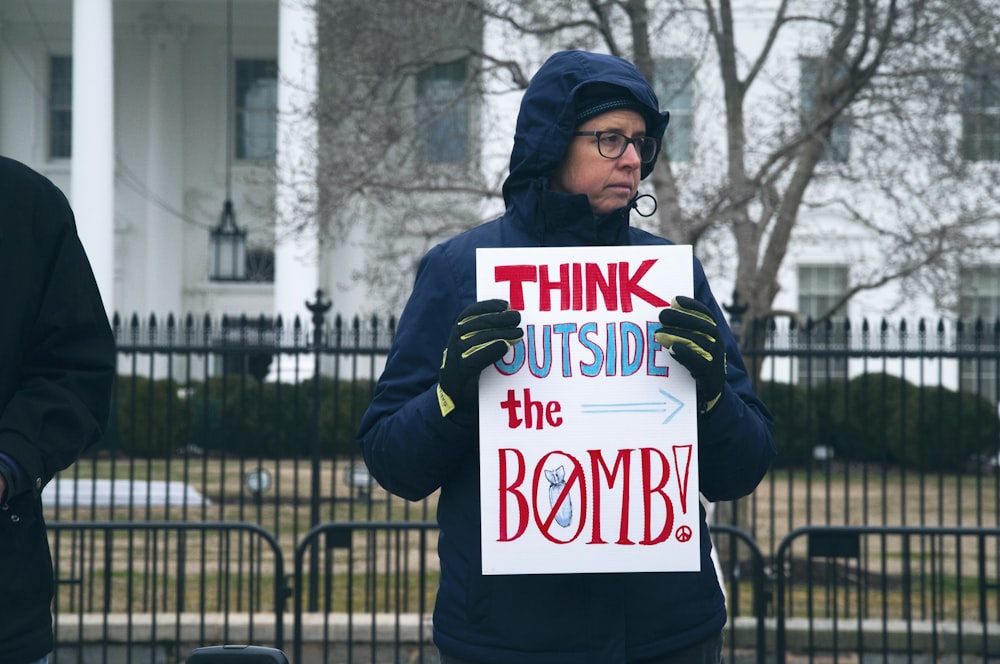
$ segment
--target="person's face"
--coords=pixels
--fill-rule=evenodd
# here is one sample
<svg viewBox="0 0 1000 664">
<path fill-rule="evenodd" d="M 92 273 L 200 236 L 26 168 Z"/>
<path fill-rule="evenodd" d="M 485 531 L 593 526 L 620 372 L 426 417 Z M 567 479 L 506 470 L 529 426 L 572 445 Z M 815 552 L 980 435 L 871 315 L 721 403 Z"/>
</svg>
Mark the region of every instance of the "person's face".
<svg viewBox="0 0 1000 664">
<path fill-rule="evenodd" d="M 628 145 L 622 155 L 615 159 L 606 158 L 599 154 L 596 136 L 574 136 L 563 160 L 551 177 L 551 186 L 554 190 L 574 194 L 586 194 L 595 215 L 607 214 L 628 204 L 636 194 L 641 176 L 641 160 L 635 145 Z M 630 137 L 645 135 L 646 128 L 644 118 L 633 110 L 617 109 L 592 118 L 577 127 L 576 131 L 615 131 Z"/>
</svg>

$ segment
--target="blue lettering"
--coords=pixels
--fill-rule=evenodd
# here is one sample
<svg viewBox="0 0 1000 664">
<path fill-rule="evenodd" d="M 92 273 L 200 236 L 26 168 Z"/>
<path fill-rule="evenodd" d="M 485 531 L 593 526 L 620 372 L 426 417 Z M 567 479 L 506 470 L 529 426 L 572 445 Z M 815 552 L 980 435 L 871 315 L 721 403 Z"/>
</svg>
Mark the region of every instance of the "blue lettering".
<svg viewBox="0 0 1000 664">
<path fill-rule="evenodd" d="M 600 345 L 588 338 L 591 335 L 597 334 L 597 324 L 592 321 L 581 326 L 579 336 L 579 340 L 582 345 L 593 354 L 593 362 L 586 364 L 581 361 L 580 366 L 581 374 L 587 377 L 594 377 L 598 375 L 604 362 L 604 353 Z"/>
</svg>

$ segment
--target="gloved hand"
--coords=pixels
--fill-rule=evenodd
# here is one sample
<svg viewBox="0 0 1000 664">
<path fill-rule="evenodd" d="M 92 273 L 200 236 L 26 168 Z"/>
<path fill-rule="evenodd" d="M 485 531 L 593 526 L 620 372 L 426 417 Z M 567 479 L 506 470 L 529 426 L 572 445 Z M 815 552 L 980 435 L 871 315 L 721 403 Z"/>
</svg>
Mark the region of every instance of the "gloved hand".
<svg viewBox="0 0 1000 664">
<path fill-rule="evenodd" d="M 671 306 L 660 311 L 659 320 L 662 326 L 654 332 L 654 340 L 668 350 L 695 378 L 699 413 L 704 414 L 713 408 L 721 396 L 726 378 L 726 357 L 718 326 L 709 309 L 697 300 L 684 296 L 677 296 L 671 302 Z"/>
<path fill-rule="evenodd" d="M 523 331 L 518 327 L 521 317 L 519 312 L 509 309 L 506 301 L 498 299 L 475 302 L 462 311 L 454 326 L 442 359 L 437 394 L 442 415 L 447 416 L 454 410 L 469 412 L 477 403 L 479 376 L 484 369 L 503 357 L 512 344 L 523 336 Z"/>
</svg>

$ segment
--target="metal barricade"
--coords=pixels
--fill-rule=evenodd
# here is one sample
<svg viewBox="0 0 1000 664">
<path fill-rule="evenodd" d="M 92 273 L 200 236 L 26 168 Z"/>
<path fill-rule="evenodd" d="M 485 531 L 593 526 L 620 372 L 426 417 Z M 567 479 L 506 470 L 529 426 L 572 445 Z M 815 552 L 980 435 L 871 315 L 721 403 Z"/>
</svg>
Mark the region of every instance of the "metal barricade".
<svg viewBox="0 0 1000 664">
<path fill-rule="evenodd" d="M 51 522 L 48 526 L 56 584 L 53 609 L 56 644 L 53 664 L 65 657 L 69 661 L 157 661 L 163 657 L 177 657 L 194 647 L 234 642 L 283 647 L 285 605 L 288 595 L 282 551 L 274 535 L 256 524 L 235 522 L 96 521 L 92 522 Z"/>
<path fill-rule="evenodd" d="M 937 660 L 981 662 L 1000 655 L 1000 597 L 997 592 L 1000 575 L 1000 528 L 991 527 L 817 526 L 796 529 L 781 542 L 774 562 L 777 573 L 777 661 L 782 664 L 795 652 L 812 657 L 876 657 L 883 661 L 894 656 L 914 657 L 919 654 Z"/>
</svg>

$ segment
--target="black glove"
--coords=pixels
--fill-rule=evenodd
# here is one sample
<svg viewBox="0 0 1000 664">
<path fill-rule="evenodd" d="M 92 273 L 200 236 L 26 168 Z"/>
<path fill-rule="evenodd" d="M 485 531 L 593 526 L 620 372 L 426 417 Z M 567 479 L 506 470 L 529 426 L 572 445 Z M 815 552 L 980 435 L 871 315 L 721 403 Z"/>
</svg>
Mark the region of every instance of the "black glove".
<svg viewBox="0 0 1000 664">
<path fill-rule="evenodd" d="M 718 326 L 708 308 L 697 300 L 684 296 L 677 296 L 672 301 L 670 307 L 662 310 L 658 316 L 662 326 L 654 332 L 654 340 L 667 349 L 681 364 L 687 368 L 695 379 L 699 413 L 707 413 L 717 402 L 721 396 L 726 378 L 726 358 Z"/>
<path fill-rule="evenodd" d="M 437 390 L 439 404 L 443 417 L 457 409 L 468 412 L 477 405 L 479 376 L 484 369 L 503 357 L 514 341 L 522 338 L 523 332 L 518 326 L 522 317 L 518 311 L 510 310 L 505 300 L 493 299 L 474 303 L 461 312 L 454 326 L 442 359 Z"/>
</svg>

